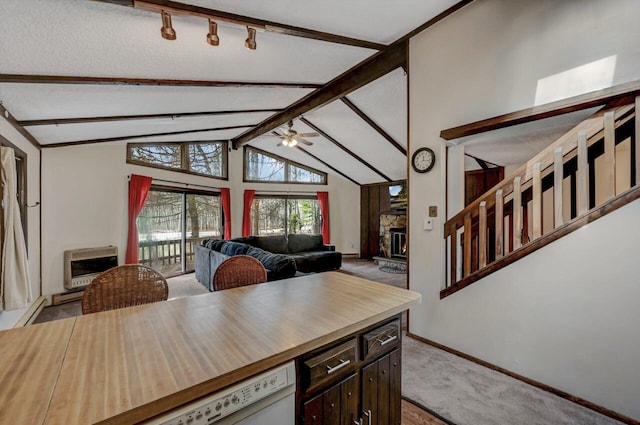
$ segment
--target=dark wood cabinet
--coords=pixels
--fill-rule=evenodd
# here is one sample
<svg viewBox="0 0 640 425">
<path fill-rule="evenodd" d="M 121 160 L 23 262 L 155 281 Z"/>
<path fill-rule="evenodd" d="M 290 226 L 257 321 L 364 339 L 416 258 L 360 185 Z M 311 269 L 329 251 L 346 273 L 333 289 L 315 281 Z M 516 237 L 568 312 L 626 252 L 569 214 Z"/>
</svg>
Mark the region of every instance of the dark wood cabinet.
<svg viewBox="0 0 640 425">
<path fill-rule="evenodd" d="M 300 379 L 298 389 L 298 425 L 400 425 L 401 417 L 401 348 L 400 317 L 387 320 L 341 340 L 337 345 L 322 348 L 300 358 L 298 362 Z M 326 370 L 324 375 L 319 373 L 320 368 Z"/>
</svg>

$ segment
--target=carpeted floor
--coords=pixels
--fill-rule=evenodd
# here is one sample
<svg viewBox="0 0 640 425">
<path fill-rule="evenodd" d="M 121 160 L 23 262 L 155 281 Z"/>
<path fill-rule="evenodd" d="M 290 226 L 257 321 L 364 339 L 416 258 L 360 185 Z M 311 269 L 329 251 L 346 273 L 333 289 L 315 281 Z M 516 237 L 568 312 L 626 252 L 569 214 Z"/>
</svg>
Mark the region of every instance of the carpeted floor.
<svg viewBox="0 0 640 425">
<path fill-rule="evenodd" d="M 618 425 L 622 423 L 510 377 L 408 337 L 404 337 L 403 344 L 402 395 L 457 425 Z"/>
</svg>

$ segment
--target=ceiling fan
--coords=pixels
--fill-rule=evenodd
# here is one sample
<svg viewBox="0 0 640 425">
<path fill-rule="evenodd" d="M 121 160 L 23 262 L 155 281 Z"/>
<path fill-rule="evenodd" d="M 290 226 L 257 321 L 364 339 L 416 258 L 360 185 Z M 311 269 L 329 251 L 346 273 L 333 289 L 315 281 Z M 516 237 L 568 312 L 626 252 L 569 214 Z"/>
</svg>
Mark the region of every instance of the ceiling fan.
<svg viewBox="0 0 640 425">
<path fill-rule="evenodd" d="M 293 121 L 288 121 L 287 128 L 280 129 L 281 133 L 274 130 L 270 136 L 280 137 L 281 141 L 277 146 L 282 146 L 293 147 L 300 143 L 310 146 L 314 144 L 304 138 L 307 137 L 316 137 L 320 134 L 313 132 L 315 133 L 299 133 L 292 129 L 293 125 Z"/>
</svg>

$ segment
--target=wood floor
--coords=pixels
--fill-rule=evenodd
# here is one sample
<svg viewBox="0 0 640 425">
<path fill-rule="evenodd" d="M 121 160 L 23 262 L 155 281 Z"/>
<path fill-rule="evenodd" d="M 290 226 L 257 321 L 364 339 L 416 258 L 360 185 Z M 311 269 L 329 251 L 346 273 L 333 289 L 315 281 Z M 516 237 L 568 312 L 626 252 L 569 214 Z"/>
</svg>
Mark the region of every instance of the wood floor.
<svg viewBox="0 0 640 425">
<path fill-rule="evenodd" d="M 405 400 L 402 400 L 402 425 L 448 425 L 444 422 L 443 422 L 430 414 L 419 407 Z"/>
</svg>

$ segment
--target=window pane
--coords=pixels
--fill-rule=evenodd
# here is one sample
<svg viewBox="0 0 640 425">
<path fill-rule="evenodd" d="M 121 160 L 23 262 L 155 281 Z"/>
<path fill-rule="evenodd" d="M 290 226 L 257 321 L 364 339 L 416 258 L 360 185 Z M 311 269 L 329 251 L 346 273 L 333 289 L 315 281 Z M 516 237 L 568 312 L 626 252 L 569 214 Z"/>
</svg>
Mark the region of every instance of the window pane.
<svg viewBox="0 0 640 425">
<path fill-rule="evenodd" d="M 210 143 L 202 144 L 198 143 L 188 145 L 190 171 L 197 173 L 220 177 L 224 177 L 223 157 L 223 151 L 224 145 L 221 143 Z"/>
<path fill-rule="evenodd" d="M 286 199 L 256 197 L 253 203 L 251 217 L 253 235 L 272 235 L 285 234 L 285 215 Z"/>
<path fill-rule="evenodd" d="M 170 168 L 181 168 L 181 150 L 180 145 L 145 145 L 141 146 L 131 146 L 131 158 L 132 160 L 144 162 Z"/>
<path fill-rule="evenodd" d="M 287 225 L 288 233 L 296 233 L 319 234 L 321 231 L 321 219 L 318 201 L 311 199 L 290 199 L 287 201 L 288 207 L 288 221 Z"/>
<path fill-rule="evenodd" d="M 209 238 L 219 238 L 221 235 L 221 216 L 220 197 L 209 195 L 187 194 L 186 199 L 187 226 L 186 233 L 186 271 L 191 271 L 195 269 L 195 245 L 199 244 L 202 240 Z"/>
<path fill-rule="evenodd" d="M 181 241 L 182 219 L 182 194 L 176 193 L 151 190 L 149 193 L 144 206 L 137 220 L 139 236 L 139 258 L 140 262 L 160 270 L 165 275 L 171 275 L 181 272 Z"/>
<path fill-rule="evenodd" d="M 298 167 L 294 165 L 289 165 L 289 182 L 312 183 L 325 183 L 325 178 L 324 176 L 304 168 Z"/>
<path fill-rule="evenodd" d="M 263 181 L 272 181 L 285 182 L 285 162 L 249 149 L 247 151 L 247 171 L 246 175 L 248 180 Z"/>
</svg>

